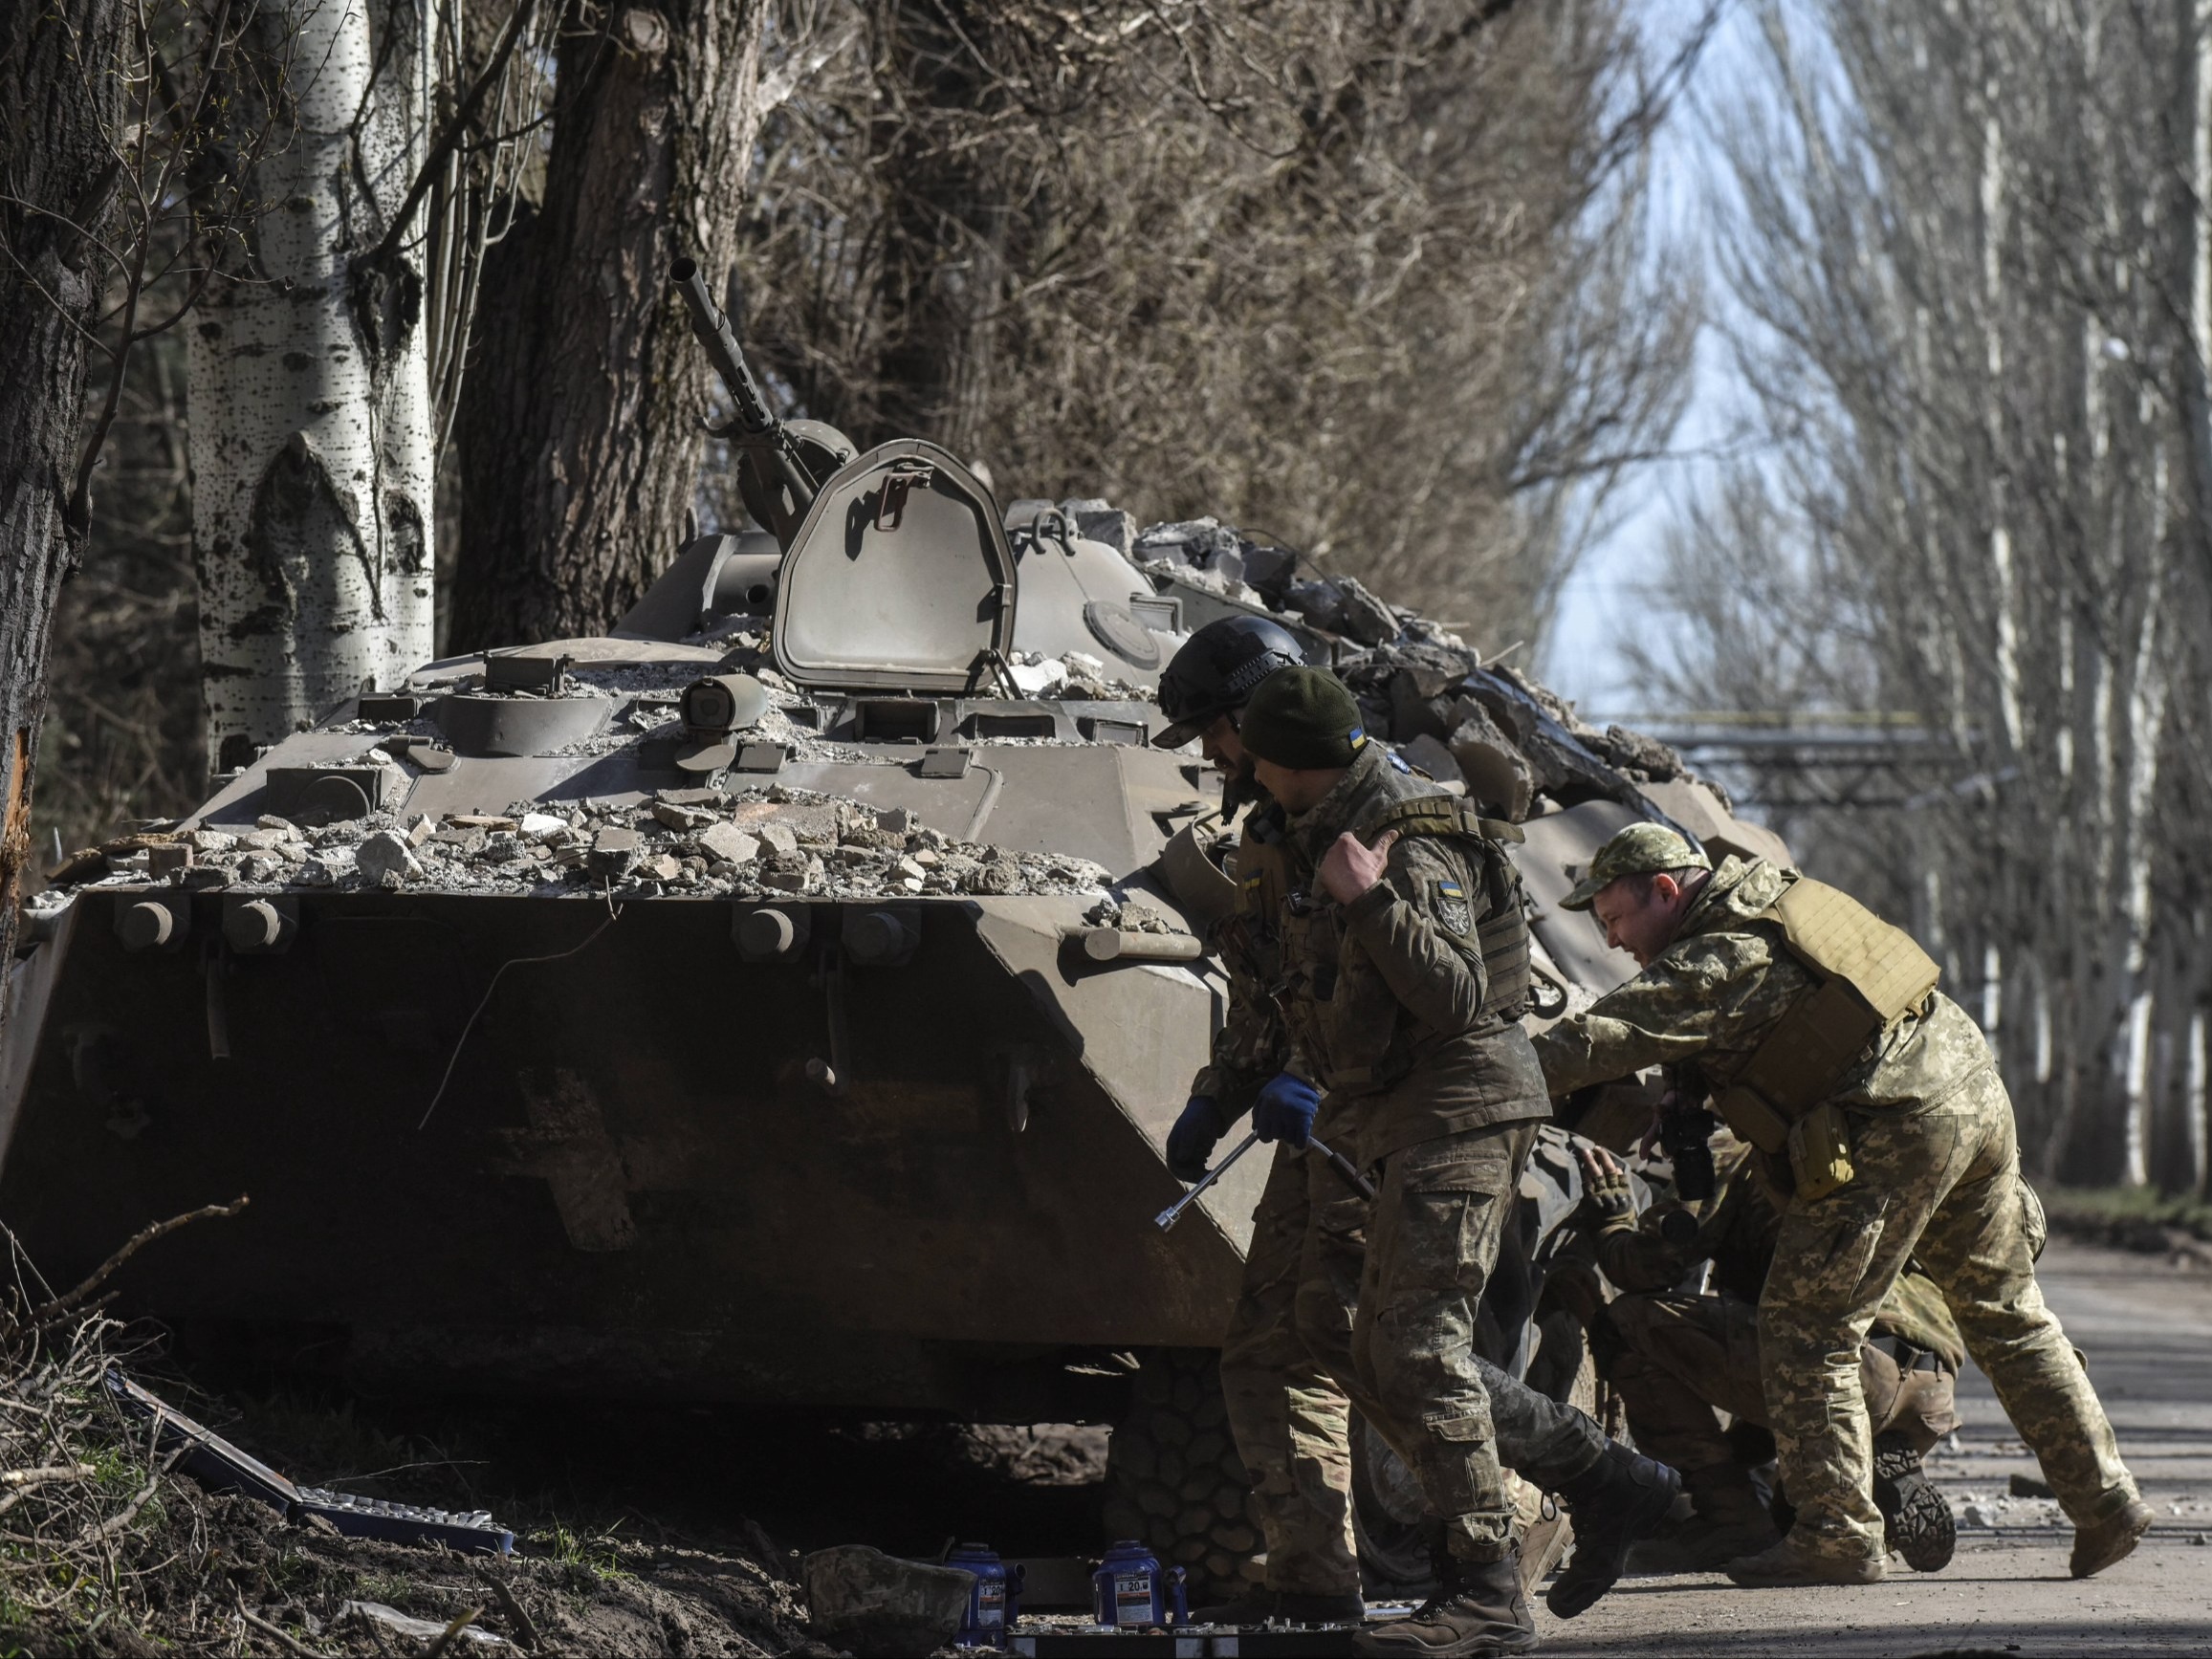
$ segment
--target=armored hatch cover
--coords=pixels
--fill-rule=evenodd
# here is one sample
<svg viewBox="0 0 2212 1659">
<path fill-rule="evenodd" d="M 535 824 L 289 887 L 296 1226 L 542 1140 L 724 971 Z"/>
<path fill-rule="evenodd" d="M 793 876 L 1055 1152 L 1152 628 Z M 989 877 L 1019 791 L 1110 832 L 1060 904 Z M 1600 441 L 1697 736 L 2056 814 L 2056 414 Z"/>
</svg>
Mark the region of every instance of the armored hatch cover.
<svg viewBox="0 0 2212 1659">
<path fill-rule="evenodd" d="M 834 474 L 812 504 L 785 557 L 772 634 L 775 664 L 793 683 L 809 687 L 884 687 L 916 690 L 961 691 L 984 683 L 1006 662 L 1015 630 L 1015 563 L 997 507 L 984 484 L 946 450 L 921 440 L 898 440 L 866 452 Z"/>
</svg>

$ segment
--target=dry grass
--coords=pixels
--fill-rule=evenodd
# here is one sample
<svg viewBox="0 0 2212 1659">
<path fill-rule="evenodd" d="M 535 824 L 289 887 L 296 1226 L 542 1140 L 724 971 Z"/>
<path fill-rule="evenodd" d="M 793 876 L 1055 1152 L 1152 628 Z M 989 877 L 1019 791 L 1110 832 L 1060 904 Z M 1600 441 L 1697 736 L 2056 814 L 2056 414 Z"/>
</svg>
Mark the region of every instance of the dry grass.
<svg viewBox="0 0 2212 1659">
<path fill-rule="evenodd" d="M 15 1269 L 0 1307 L 0 1659 L 20 1655 L 411 1655 L 494 1651 L 458 1635 L 464 1624 L 503 1639 L 501 1651 L 642 1659 L 675 1653 L 698 1656 L 827 1653 L 808 1638 L 797 1595 L 764 1538 L 751 1552 L 656 1545 L 556 1524 L 530 1535 L 521 1556 L 498 1560 L 340 1537 L 323 1521 L 298 1525 L 254 1499 L 211 1494 L 170 1469 L 175 1457 L 158 1449 L 156 1426 L 121 1411 L 101 1381 L 110 1364 L 155 1357 L 105 1313 L 107 1281 L 125 1258 L 181 1225 L 237 1212 L 227 1205 L 150 1226 L 84 1283 L 57 1296 L 40 1280 L 4 1228 Z M 449 1629 L 445 1640 L 417 1641 L 345 1613 L 348 1602 L 377 1602 Z"/>
</svg>

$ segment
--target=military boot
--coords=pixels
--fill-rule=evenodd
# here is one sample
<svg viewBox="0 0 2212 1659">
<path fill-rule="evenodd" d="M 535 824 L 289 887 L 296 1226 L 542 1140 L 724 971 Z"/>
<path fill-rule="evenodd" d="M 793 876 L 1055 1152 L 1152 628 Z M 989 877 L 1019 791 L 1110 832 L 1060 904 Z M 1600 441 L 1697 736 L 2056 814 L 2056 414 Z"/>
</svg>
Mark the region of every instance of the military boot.
<svg viewBox="0 0 2212 1659">
<path fill-rule="evenodd" d="M 1480 1563 L 1462 1561 L 1440 1546 L 1435 1553 L 1439 1583 L 1435 1595 L 1407 1618 L 1363 1630 L 1353 1637 L 1349 1651 L 1374 1659 L 1484 1659 L 1488 1656 L 1527 1651 L 1538 1644 L 1533 1613 L 1522 1586 L 1518 1550 L 1510 1550 L 1501 1561 Z"/>
<path fill-rule="evenodd" d="M 2136 1496 L 2111 1515 L 2083 1527 L 2077 1527 L 2070 1566 L 2073 1578 L 2087 1578 L 2112 1565 L 2130 1554 L 2154 1522 L 2154 1511 Z"/>
<path fill-rule="evenodd" d="M 1634 1544 L 1628 1559 L 1631 1571 L 1666 1574 L 1718 1571 L 1733 1560 L 1759 1553 L 1779 1541 L 1781 1535 L 1746 1471 L 1733 1462 L 1725 1462 L 1685 1474 L 1682 1482 L 1695 1509 L 1691 1517 Z"/>
<path fill-rule="evenodd" d="M 1257 1627 L 1272 1625 L 1359 1625 L 1366 1617 L 1365 1600 L 1358 1591 L 1338 1595 L 1279 1591 L 1259 1588 L 1228 1603 L 1192 1609 L 1190 1618 L 1193 1625 L 1216 1625 L 1239 1627 Z"/>
<path fill-rule="evenodd" d="M 1591 1469 L 1562 1486 L 1560 1495 L 1571 1505 L 1574 1526 L 1573 1554 L 1546 1595 L 1547 1608 L 1563 1620 L 1580 1615 L 1608 1592 L 1624 1571 L 1631 1546 L 1661 1526 L 1682 1488 L 1682 1478 L 1673 1468 L 1640 1455 L 1617 1442 L 1609 1442 L 1601 1458 Z"/>
<path fill-rule="evenodd" d="M 1875 1436 L 1873 1495 L 1885 1519 L 1887 1546 L 1900 1555 L 1914 1571 L 1932 1573 L 1950 1563 L 1956 1549 L 1956 1525 L 1949 1504 L 1924 1474 L 1921 1456 L 1904 1435 L 1890 1430 Z"/>
<path fill-rule="evenodd" d="M 1805 1542 L 1795 1531 L 1762 1552 L 1731 1561 L 1726 1568 L 1728 1578 L 1744 1587 L 1790 1587 L 1825 1584 L 1865 1585 L 1881 1582 L 1885 1573 L 1885 1559 L 1823 1550 Z"/>
</svg>

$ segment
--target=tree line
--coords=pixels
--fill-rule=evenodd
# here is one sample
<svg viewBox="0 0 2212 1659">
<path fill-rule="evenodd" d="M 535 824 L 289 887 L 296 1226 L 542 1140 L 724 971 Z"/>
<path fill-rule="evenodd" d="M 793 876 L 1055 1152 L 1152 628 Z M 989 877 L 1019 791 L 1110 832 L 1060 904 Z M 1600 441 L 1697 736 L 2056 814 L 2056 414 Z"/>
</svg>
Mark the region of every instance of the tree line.
<svg viewBox="0 0 2212 1659">
<path fill-rule="evenodd" d="M 189 805 L 225 746 L 269 742 L 352 688 L 434 653 L 598 630 L 627 608 L 695 524 L 734 518 L 707 373 L 666 284 L 679 253 L 726 273 L 749 345 L 788 411 L 837 422 L 862 442 L 920 434 L 986 462 L 1004 495 L 1104 495 L 1150 520 L 1221 513 L 1428 605 L 1494 648 L 1530 636 L 1615 482 L 1660 445 L 1678 401 L 1697 301 L 1647 235 L 1648 146 L 1689 61 L 1647 51 L 1616 0 L 1531 9 L 1503 0 L 1279 0 L 1238 9 L 1177 0 L 515 0 L 515 4 L 59 0 L 11 11 L 0 44 L 11 87 L 0 226 L 7 374 L 4 723 L 15 736 L 2 889 L 52 847 Z"/>
<path fill-rule="evenodd" d="M 1767 2 L 1754 11 L 1758 73 L 1713 112 L 1728 165 L 1717 207 L 1735 359 L 1758 442 L 1710 479 L 1677 527 L 1670 554 L 1678 653 L 1652 652 L 1664 693 L 1697 709 L 1887 710 L 1922 755 L 1889 804 L 1872 811 L 1806 805 L 1786 827 L 1800 849 L 1915 925 L 1991 1035 L 2019 1108 L 2025 1160 L 2045 1175 L 2202 1191 L 2206 1183 L 2206 1011 L 2212 989 L 2206 603 L 2212 569 L 2212 60 L 2203 8 L 2065 0 L 2030 11 L 1979 0 Z"/>
</svg>

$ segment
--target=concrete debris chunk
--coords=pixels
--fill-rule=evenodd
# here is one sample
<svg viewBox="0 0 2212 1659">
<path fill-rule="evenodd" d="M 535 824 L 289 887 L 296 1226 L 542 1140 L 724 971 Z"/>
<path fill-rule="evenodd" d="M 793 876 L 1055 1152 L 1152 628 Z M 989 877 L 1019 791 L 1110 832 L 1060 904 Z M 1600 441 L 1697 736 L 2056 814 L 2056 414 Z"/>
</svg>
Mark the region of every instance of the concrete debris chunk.
<svg viewBox="0 0 2212 1659">
<path fill-rule="evenodd" d="M 424 872 L 407 838 L 392 830 L 381 830 L 364 839 L 354 855 L 354 862 L 363 876 L 380 884 L 387 874 L 399 881 L 419 879 Z"/>
<path fill-rule="evenodd" d="M 1452 751 L 1433 736 L 1424 733 L 1400 746 L 1400 753 L 1409 764 L 1425 773 L 1435 781 L 1448 787 L 1465 787 L 1461 770 Z"/>
<path fill-rule="evenodd" d="M 664 853 L 651 855 L 640 861 L 636 867 L 637 872 L 646 877 L 665 883 L 674 880 L 680 874 L 681 866 L 676 859 Z"/>
<path fill-rule="evenodd" d="M 569 826 L 565 819 L 545 813 L 528 813 L 521 818 L 518 827 L 523 836 L 540 840 L 557 835 L 565 834 Z"/>
<path fill-rule="evenodd" d="M 929 1652 L 948 1643 L 958 1628 L 975 1581 L 966 1570 L 902 1560 L 868 1546 L 849 1545 L 817 1551 L 801 1560 L 801 1572 L 812 1626 L 818 1634 L 865 1659 L 887 1658 Z"/>
<path fill-rule="evenodd" d="M 717 822 L 703 831 L 698 838 L 699 848 L 709 857 L 731 865 L 750 864 L 758 855 L 762 844 L 760 840 L 737 828 L 734 823 Z"/>
<path fill-rule="evenodd" d="M 599 831 L 593 839 L 589 867 L 596 874 L 618 878 L 627 874 L 637 860 L 641 845 L 638 831 L 624 827 L 609 826 Z"/>
<path fill-rule="evenodd" d="M 1343 600 L 1343 631 L 1361 644 L 1372 646 L 1395 639 L 1401 630 L 1396 613 L 1353 578 L 1342 577 L 1335 579 Z"/>
<path fill-rule="evenodd" d="M 657 800 L 651 809 L 652 817 L 665 827 L 681 833 L 701 828 L 713 821 L 713 815 L 707 811 L 664 800 Z"/>
<path fill-rule="evenodd" d="M 795 831 L 786 824 L 770 822 L 759 825 L 756 832 L 760 843 L 778 855 L 791 856 L 797 854 L 798 840 Z"/>
<path fill-rule="evenodd" d="M 1049 659 L 1029 664 L 1018 663 L 1011 666 L 1009 671 L 1015 686 L 1027 697 L 1038 698 L 1048 697 L 1066 684 L 1069 676 L 1066 666 L 1059 661 Z"/>
<path fill-rule="evenodd" d="M 202 829 L 191 833 L 190 841 L 195 850 L 204 855 L 222 853 L 230 851 L 238 845 L 238 837 L 219 831 Z"/>
</svg>

